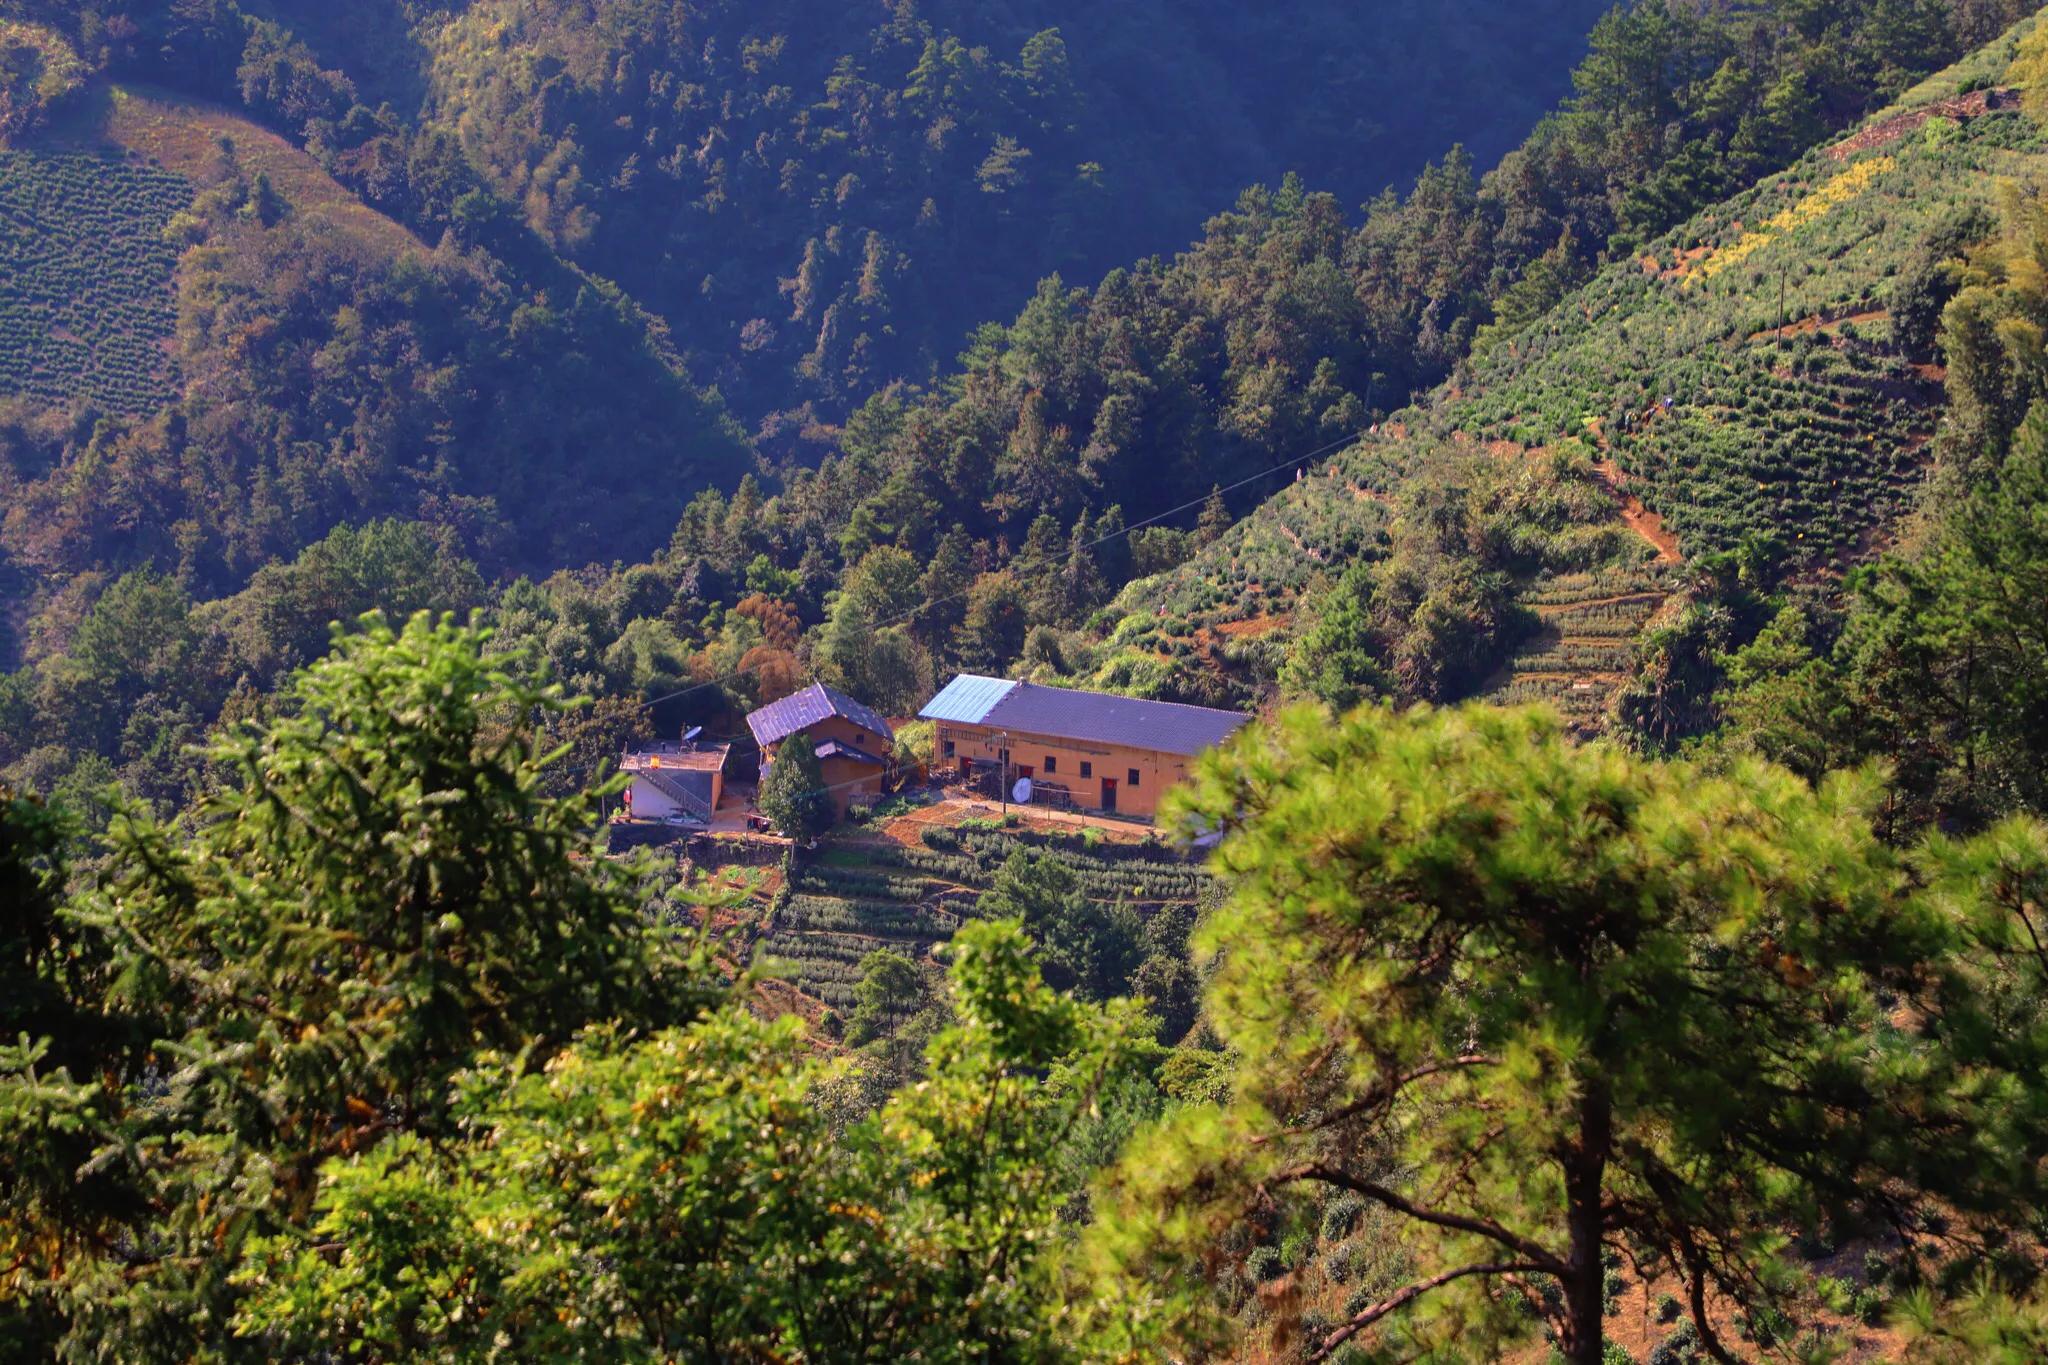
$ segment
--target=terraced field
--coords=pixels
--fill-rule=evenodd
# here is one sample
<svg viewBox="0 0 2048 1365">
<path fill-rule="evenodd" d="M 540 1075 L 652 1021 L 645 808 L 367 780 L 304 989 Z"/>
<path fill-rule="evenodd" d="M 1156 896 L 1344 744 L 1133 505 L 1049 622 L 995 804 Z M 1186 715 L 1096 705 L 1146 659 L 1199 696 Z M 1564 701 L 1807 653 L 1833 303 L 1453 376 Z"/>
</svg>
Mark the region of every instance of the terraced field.
<svg viewBox="0 0 2048 1365">
<path fill-rule="evenodd" d="M 1655 562 L 1638 570 L 1618 569 L 1541 580 L 1527 588 L 1521 600 L 1541 618 L 1542 628 L 1523 644 L 1485 694 L 1488 700 L 1509 704 L 1542 701 L 1557 707 L 1575 726 L 1597 728 L 1615 694 L 1633 668 L 1636 641 L 1671 597 L 1670 570 Z"/>
<path fill-rule="evenodd" d="M 1608 267 L 1540 321 L 1478 357 L 1451 384 L 1278 494 L 1181 568 L 1126 588 L 1104 643 L 1121 651 L 1103 670 L 1143 673 L 1146 650 L 1172 650 L 1174 636 L 1227 632 L 1235 620 L 1314 619 L 1296 608 L 1379 544 L 1446 479 L 1445 450 L 1481 449 L 1509 461 L 1534 451 L 1588 442 L 1615 509 L 1584 508 L 1588 528 L 1612 514 L 1629 532 L 1603 566 L 1565 580 L 1517 568 L 1516 598 L 1543 620 L 1485 691 L 1497 700 L 1547 700 L 1591 726 L 1632 666 L 1634 643 L 1662 607 L 1678 562 L 1760 540 L 1774 542 L 1790 575 L 1830 577 L 1872 554 L 1915 503 L 1943 393 L 1941 369 L 1900 339 L 1894 317 L 1915 301 L 1915 260 L 1963 221 L 1991 214 L 2000 182 L 2038 183 L 2048 162 L 2048 133 L 2020 112 L 1998 48 L 1925 83 L 1860 130 Z M 1284 657 L 1287 635 L 1262 635 L 1260 659 Z"/>
<path fill-rule="evenodd" d="M 59 402 L 83 398 L 112 413 L 144 413 L 173 399 L 175 378 L 168 349 L 175 322 L 175 248 L 163 237 L 166 224 L 195 196 L 192 182 L 115 150 L 0 150 L 0 394 Z"/>
<path fill-rule="evenodd" d="M 165 228 L 219 172 L 228 153 L 245 174 L 262 174 L 297 215 L 381 253 L 424 249 L 406 229 L 364 205 L 304 154 L 279 136 L 223 109 L 146 88 L 103 87 L 72 116 L 22 148 L 0 149 L 0 396 L 23 396 L 59 404 L 82 399 L 115 414 L 146 414 L 176 397 L 172 342 L 176 318 L 175 272 L 180 249 L 165 237 Z"/>
<path fill-rule="evenodd" d="M 878 834 L 846 837 L 815 855 L 771 906 L 752 949 L 757 964 L 765 964 L 829 1008 L 850 1010 L 862 960 L 873 950 L 886 947 L 922 960 L 976 912 L 976 903 L 1010 855 L 1021 848 L 1055 852 L 1074 869 L 1084 892 L 1095 901 L 1126 904 L 1146 916 L 1169 904 L 1196 902 L 1207 880 L 1206 873 L 1175 851 L 1157 843 L 1093 843 L 1079 835 L 1023 830 L 929 825 L 901 840 Z"/>
</svg>

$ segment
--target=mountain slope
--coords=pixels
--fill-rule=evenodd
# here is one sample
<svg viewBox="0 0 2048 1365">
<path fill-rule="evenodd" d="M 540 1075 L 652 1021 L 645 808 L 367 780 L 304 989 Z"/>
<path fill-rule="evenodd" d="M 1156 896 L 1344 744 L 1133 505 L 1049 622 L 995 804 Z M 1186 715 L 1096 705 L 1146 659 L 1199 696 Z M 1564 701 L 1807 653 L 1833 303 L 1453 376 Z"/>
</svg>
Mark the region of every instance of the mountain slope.
<svg viewBox="0 0 2048 1365">
<path fill-rule="evenodd" d="M 1063 0 L 868 6 L 645 0 L 582 9 L 521 0 L 479 0 L 444 25 L 422 24 L 429 88 L 422 126 L 449 131 L 526 223 L 573 257 L 617 281 L 672 323 L 696 371 L 752 416 L 809 402 L 836 414 L 894 378 L 928 379 L 947 364 L 975 323 L 1006 312 L 1046 273 L 1088 278 L 1184 237 L 1243 184 L 1299 169 L 1355 204 L 1420 170 L 1422 149 L 1463 137 L 1497 155 L 1565 89 L 1562 78 L 1603 5 L 1594 0 L 1545 0 L 1504 13 L 1491 4 L 1353 6 L 1310 0 L 1264 9 L 1214 3 L 1079 5 Z M 1403 54 L 1400 62 L 1358 61 L 1372 51 Z"/>
<path fill-rule="evenodd" d="M 1931 334 L 1944 288 L 1939 263 L 1986 229 L 2000 178 L 2037 176 L 2048 164 L 2048 144 L 2002 83 L 2017 38 L 2031 20 L 2004 40 L 1915 90 L 1860 129 L 1602 271 L 1536 323 L 1480 355 L 1429 400 L 1277 496 L 1195 561 L 1126 591 L 1113 641 L 1135 654 L 1249 621 L 1325 608 L 1341 571 L 1390 557 L 1448 482 L 1481 486 L 1518 477 L 1517 468 L 1549 460 L 1564 483 L 1603 491 L 1597 517 L 1570 519 L 1582 530 L 1613 530 L 1580 555 L 1533 559 L 1480 533 L 1446 549 L 1455 558 L 1509 575 L 1516 604 L 1533 610 L 1488 643 L 1497 665 L 1523 640 L 1512 668 L 1489 679 L 1502 698 L 1550 697 L 1587 717 L 1600 713 L 1631 668 L 1633 646 L 1678 578 L 1671 551 L 1689 560 L 1750 546 L 1782 576 L 1835 572 L 1870 555 L 1913 506 L 1943 395 Z"/>
<path fill-rule="evenodd" d="M 177 571 L 191 591 L 229 593 L 265 564 L 290 557 L 340 523 L 393 514 L 445 525 L 494 572 L 651 551 L 699 486 L 738 479 L 747 454 L 716 402 L 691 386 L 658 326 L 612 288 L 536 250 L 514 265 L 480 252 L 434 247 L 361 201 L 309 155 L 236 113 L 166 91 L 99 83 L 69 115 L 3 154 L 0 203 L 42 202 L 37 251 L 65 243 L 67 255 L 0 299 L 0 331 L 34 335 L 0 430 L 0 557 L 33 578 L 38 601 L 49 602 L 76 579 L 145 566 Z M 39 186 L 78 183 L 82 198 L 26 200 Z M 52 214 L 68 219 L 67 231 L 40 232 Z"/>
</svg>

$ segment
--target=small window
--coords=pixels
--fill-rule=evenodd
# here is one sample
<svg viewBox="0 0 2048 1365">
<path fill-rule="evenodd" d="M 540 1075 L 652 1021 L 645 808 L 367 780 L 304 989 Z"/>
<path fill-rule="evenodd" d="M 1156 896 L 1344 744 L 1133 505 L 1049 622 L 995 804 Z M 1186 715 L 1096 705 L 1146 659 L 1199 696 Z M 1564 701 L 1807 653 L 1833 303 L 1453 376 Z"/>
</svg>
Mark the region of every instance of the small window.
<svg viewBox="0 0 2048 1365">
<path fill-rule="evenodd" d="M 948 758 L 954 757 L 956 752 L 955 741 L 951 739 L 948 739 L 943 742 L 943 755 Z"/>
<path fill-rule="evenodd" d="M 1084 779 L 1092 777 L 1092 762 L 1083 760 L 1080 764 L 1079 776 Z"/>
<path fill-rule="evenodd" d="M 1055 756 L 1047 755 L 1044 760 L 1044 771 L 1049 774 L 1057 773 L 1057 761 Z"/>
<path fill-rule="evenodd" d="M 1127 786 L 1134 788 L 1140 786 L 1140 770 L 1133 768 L 1127 770 Z"/>
</svg>

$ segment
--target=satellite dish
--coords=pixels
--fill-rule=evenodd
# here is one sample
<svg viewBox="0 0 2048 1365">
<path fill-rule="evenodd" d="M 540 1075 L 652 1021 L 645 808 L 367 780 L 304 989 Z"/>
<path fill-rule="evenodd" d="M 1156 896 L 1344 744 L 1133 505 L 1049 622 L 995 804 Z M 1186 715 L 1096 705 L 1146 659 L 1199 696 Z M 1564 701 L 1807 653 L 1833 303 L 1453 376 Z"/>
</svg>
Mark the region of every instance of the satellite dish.
<svg viewBox="0 0 2048 1365">
<path fill-rule="evenodd" d="M 1012 792 L 1012 800 L 1019 804 L 1030 804 L 1033 788 L 1032 780 L 1028 778 L 1019 778 L 1014 785 Z"/>
<path fill-rule="evenodd" d="M 691 742 L 697 739 L 702 733 L 704 727 L 700 725 L 691 727 L 685 731 L 683 737 L 684 742 Z"/>
</svg>

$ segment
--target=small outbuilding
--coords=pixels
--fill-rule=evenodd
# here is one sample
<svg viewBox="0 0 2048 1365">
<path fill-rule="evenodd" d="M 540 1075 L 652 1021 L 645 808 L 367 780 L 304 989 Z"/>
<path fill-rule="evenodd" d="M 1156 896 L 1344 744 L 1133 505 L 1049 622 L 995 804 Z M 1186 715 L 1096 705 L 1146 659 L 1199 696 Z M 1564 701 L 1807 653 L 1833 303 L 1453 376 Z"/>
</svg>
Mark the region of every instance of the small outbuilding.
<svg viewBox="0 0 2048 1365">
<path fill-rule="evenodd" d="M 749 713 L 747 722 L 762 755 L 761 775 L 764 782 L 781 746 L 799 741 L 811 744 L 837 815 L 843 817 L 849 805 L 860 797 L 879 797 L 892 760 L 894 732 L 882 715 L 846 694 L 820 683 Z"/>
<path fill-rule="evenodd" d="M 934 763 L 941 767 L 958 765 L 966 777 L 1003 784 L 1030 778 L 1034 799 L 1077 808 L 1152 818 L 1164 791 L 1185 778 L 1193 757 L 1227 739 L 1251 719 L 1245 713 L 964 674 L 956 677 L 919 712 L 934 723 Z"/>
<path fill-rule="evenodd" d="M 633 777 L 624 797 L 630 818 L 700 828 L 709 827 L 723 798 L 725 773 L 731 745 L 686 739 L 678 743 L 663 743 L 623 754 L 620 769 Z"/>
</svg>

